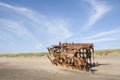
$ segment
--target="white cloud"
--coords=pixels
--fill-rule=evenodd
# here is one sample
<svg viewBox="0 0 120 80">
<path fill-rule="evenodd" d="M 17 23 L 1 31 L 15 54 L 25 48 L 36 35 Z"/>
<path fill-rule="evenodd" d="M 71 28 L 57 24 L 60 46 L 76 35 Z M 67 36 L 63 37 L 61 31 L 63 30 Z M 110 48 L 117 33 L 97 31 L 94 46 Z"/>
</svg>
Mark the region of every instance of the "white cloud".
<svg viewBox="0 0 120 80">
<path fill-rule="evenodd" d="M 88 21 L 85 26 L 85 29 L 89 29 L 89 28 L 93 27 L 93 26 L 99 19 L 103 17 L 103 15 L 107 13 L 111 8 L 107 5 L 103 3 L 101 3 L 96 0 L 86 0 L 91 6 L 91 10 L 90 8 L 91 12 L 90 16 L 88 20 Z"/>
<path fill-rule="evenodd" d="M 21 12 L 21 11 L 24 12 L 22 11 L 26 12 L 27 10 L 27 8 L 21 7 L 17 7 L 4 3 L 0 2 L 0 6 L 1 6 L 14 10 Z"/>
<path fill-rule="evenodd" d="M 37 39 L 35 42 L 35 46 L 36 50 L 40 50 L 43 46 Z"/>
<path fill-rule="evenodd" d="M 2 34 L 1 32 L 2 38 L 2 40 L 9 42 L 11 45 L 11 41 L 14 41 L 12 40 L 16 38 L 16 36 L 15 36 L 16 34 L 18 36 L 23 39 L 28 41 L 31 40 L 32 40 L 36 47 L 36 44 L 38 47 L 38 42 L 40 46 L 41 45 L 42 45 L 40 41 L 33 35 L 35 34 L 33 34 L 23 25 L 18 22 L 6 19 L 0 19 L 0 24 L 3 25 L 4 29 L 8 30 L 9 31 L 10 31 L 15 34 L 15 35 L 13 35 L 12 36 L 10 32 L 10 34 L 7 32 L 2 32 L 1 30 Z M 37 50 L 38 48 L 37 46 L 37 48 L 35 47 Z"/>
<path fill-rule="evenodd" d="M 53 33 L 57 33 L 60 32 L 60 34 L 65 33 L 63 34 L 71 35 L 72 33 L 67 29 L 68 25 L 65 25 L 68 23 L 63 19 L 49 19 L 45 16 L 38 13 L 29 9 L 22 7 L 16 7 L 8 4 L 2 3 L 0 1 L 0 5 L 13 10 L 20 13 L 26 17 L 31 20 L 41 28 L 41 25 L 45 27 L 47 29 L 49 30 L 47 31 L 51 32 L 49 34 Z"/>
<path fill-rule="evenodd" d="M 120 34 L 120 30 L 118 29 L 112 29 L 114 30 L 102 32 L 95 34 L 92 36 L 84 38 L 85 39 L 90 39 L 102 37 L 109 36 L 115 34 L 113 35 Z"/>
<path fill-rule="evenodd" d="M 118 33 L 119 35 L 120 33 L 120 29 L 114 29 L 109 31 L 103 32 L 101 32 L 94 35 L 90 35 L 92 36 L 88 35 L 91 37 L 86 37 L 82 38 L 83 41 L 88 42 L 100 42 L 109 41 L 116 40 L 120 40 L 120 35 L 118 37 Z M 116 35 L 117 35 L 117 36 L 116 37 Z"/>
<path fill-rule="evenodd" d="M 0 19 L 0 24 L 3 25 L 4 28 L 12 32 L 21 37 L 33 35 L 23 26 L 23 25 L 15 21 L 10 20 L 6 19 Z M 24 35 L 25 36 L 23 36 L 23 35 Z"/>
<path fill-rule="evenodd" d="M 6 19 L 0 19 L 0 24 L 5 26 L 6 29 L 10 30 L 10 31 L 15 33 L 19 36 L 27 35 L 28 37 L 29 33 L 31 35 L 29 31 L 21 24 L 15 21 L 10 20 Z"/>
<path fill-rule="evenodd" d="M 5 43 L 13 44 L 12 40 L 13 38 L 14 37 L 6 32 L 0 30 L 0 40 L 7 42 Z M 0 22 L 0 24 L 1 24 L 1 23 Z"/>
<path fill-rule="evenodd" d="M 120 40 L 120 38 L 118 38 L 114 37 L 116 38 L 104 37 L 102 38 L 93 39 L 83 40 L 83 42 L 89 42 L 93 43 L 104 42 L 109 41 Z"/>
<path fill-rule="evenodd" d="M 32 25 L 32 29 L 39 34 L 42 34 L 42 36 L 49 37 L 49 39 L 47 39 L 51 42 L 49 43 L 54 42 L 58 42 L 58 40 L 61 41 L 61 40 L 65 40 L 71 36 L 73 34 L 69 31 L 68 27 L 69 29 L 69 26 L 67 20 L 59 18 L 57 18 L 51 19 L 46 16 L 42 15 L 41 14 L 34 11 L 30 9 L 23 7 L 19 7 L 4 3 L 0 2 L 0 6 L 4 7 L 5 8 L 9 9 L 14 12 L 18 12 L 17 13 L 22 15 L 25 18 L 29 20 L 29 24 Z M 24 34 L 30 37 L 30 36 L 36 38 L 35 43 L 35 47 L 38 49 L 40 46 L 38 48 L 38 44 L 36 43 L 41 43 L 37 41 L 40 41 L 36 39 L 38 38 L 34 37 L 37 35 L 32 34 L 26 27 L 26 25 L 17 23 L 16 21 L 13 22 L 9 20 L 5 20 L 7 21 L 4 21 L 2 23 L 4 22 L 4 24 L 7 23 L 6 25 L 8 26 L 9 30 L 13 31 L 14 32 L 18 35 L 22 35 Z M 21 32 L 23 33 L 18 33 Z M 39 37 L 38 35 L 37 37 Z M 44 43 L 43 41 L 42 43 Z"/>
<path fill-rule="evenodd" d="M 3 32 L 1 30 L 0 33 L 0 39 L 3 40 L 3 35 L 2 37 Z"/>
</svg>

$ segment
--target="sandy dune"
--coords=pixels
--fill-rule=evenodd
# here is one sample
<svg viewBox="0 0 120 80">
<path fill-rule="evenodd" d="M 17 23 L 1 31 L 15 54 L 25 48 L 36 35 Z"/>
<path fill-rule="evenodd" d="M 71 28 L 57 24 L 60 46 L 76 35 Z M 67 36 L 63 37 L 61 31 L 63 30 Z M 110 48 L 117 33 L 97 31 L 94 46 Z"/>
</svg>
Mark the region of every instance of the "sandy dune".
<svg viewBox="0 0 120 80">
<path fill-rule="evenodd" d="M 59 67 L 57 67 L 51 64 L 51 63 L 46 56 L 40 57 L 9 57 L 0 57 L 0 80 L 120 80 L 120 54 L 118 53 L 114 53 L 106 56 L 100 56 L 96 55 L 96 59 L 99 63 L 101 65 L 92 68 L 92 70 L 93 72 L 84 73 L 86 72 L 80 72 L 74 71 Z"/>
</svg>

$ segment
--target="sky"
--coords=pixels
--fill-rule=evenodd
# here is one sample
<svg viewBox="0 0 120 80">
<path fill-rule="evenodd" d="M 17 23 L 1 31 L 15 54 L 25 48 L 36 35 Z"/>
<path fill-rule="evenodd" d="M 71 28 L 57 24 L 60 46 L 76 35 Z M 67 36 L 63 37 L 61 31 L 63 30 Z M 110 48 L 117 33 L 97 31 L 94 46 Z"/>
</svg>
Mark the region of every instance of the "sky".
<svg viewBox="0 0 120 80">
<path fill-rule="evenodd" d="M 120 48 L 120 15 L 120 0 L 0 0 L 0 53 L 11 53 L 32 52 L 45 52 L 47 51 L 47 47 L 49 47 L 52 45 L 59 44 L 57 43 L 62 42 L 87 43 L 93 43 L 95 49 L 113 49 Z"/>
</svg>

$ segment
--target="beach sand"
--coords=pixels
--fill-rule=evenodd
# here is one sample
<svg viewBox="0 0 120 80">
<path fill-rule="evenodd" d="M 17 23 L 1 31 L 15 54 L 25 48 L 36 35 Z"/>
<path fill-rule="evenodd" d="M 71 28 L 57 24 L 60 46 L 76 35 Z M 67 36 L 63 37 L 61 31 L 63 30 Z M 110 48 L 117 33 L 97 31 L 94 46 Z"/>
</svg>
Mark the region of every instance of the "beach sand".
<svg viewBox="0 0 120 80">
<path fill-rule="evenodd" d="M 58 67 L 54 65 L 52 65 L 48 58 L 46 56 L 38 57 L 0 57 L 0 80 L 120 80 L 120 53 L 112 53 L 106 56 L 95 55 L 96 61 L 98 61 L 99 65 L 99 66 L 94 67 L 90 70 L 92 70 L 92 72 L 90 71 L 86 73 L 86 72 L 70 70 L 71 69 L 67 69 L 60 67 Z"/>
</svg>

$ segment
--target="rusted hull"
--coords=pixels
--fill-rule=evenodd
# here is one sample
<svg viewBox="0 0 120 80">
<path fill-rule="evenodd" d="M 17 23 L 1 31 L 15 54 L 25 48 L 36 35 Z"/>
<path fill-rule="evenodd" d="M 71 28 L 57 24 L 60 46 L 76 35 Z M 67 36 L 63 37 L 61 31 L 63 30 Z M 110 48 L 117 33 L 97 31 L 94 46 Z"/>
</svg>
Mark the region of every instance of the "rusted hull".
<svg viewBox="0 0 120 80">
<path fill-rule="evenodd" d="M 58 45 L 54 45 L 48 48 L 49 53 L 54 55 L 52 56 L 55 58 L 51 59 L 48 55 L 48 58 L 51 62 L 52 64 L 65 66 L 66 67 L 70 67 L 77 70 L 87 70 L 85 71 L 90 70 L 88 69 L 94 66 L 98 65 L 98 63 L 95 63 L 94 52 L 94 47 L 92 43 L 59 43 Z"/>
</svg>

